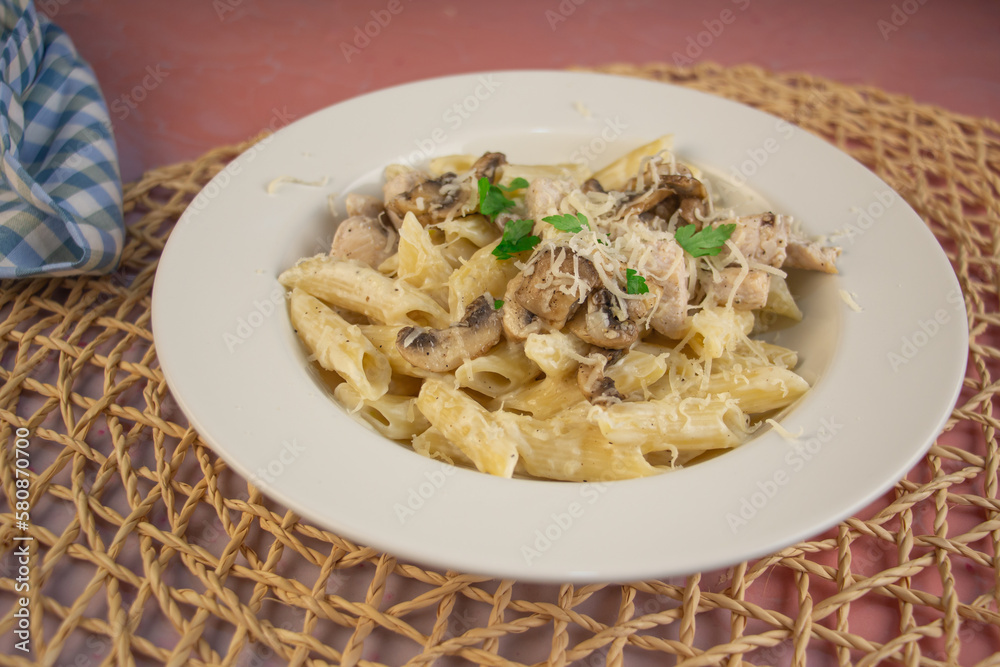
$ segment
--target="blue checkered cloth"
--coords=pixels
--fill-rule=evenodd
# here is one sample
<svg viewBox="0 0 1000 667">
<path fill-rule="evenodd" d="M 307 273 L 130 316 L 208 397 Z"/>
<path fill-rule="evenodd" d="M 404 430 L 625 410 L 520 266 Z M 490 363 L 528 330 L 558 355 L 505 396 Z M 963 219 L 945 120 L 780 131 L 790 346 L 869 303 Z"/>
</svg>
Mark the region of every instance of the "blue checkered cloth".
<svg viewBox="0 0 1000 667">
<path fill-rule="evenodd" d="M 124 244 L 121 182 L 108 111 L 92 70 L 79 56 L 68 36 L 44 16 L 37 13 L 31 0 L 0 0 L 0 24 L 3 36 L 0 57 L 0 257 L 0 278 L 35 276 L 108 273 L 116 269 Z"/>
</svg>

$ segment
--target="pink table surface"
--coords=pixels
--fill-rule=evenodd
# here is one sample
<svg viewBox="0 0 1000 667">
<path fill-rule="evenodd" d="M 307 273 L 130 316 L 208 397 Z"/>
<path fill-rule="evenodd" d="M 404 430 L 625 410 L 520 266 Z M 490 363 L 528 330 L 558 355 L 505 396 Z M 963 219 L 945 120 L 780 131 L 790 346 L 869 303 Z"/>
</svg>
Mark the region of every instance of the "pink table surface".
<svg viewBox="0 0 1000 667">
<path fill-rule="evenodd" d="M 215 146 L 234 143 L 358 94 L 405 82 L 435 76 L 489 69 L 560 68 L 616 63 L 674 62 L 680 58 L 731 65 L 752 63 L 774 71 L 805 72 L 847 83 L 867 85 L 967 114 L 1000 119 L 1000 2 L 920 0 L 797 3 L 774 0 L 721 0 L 681 3 L 640 0 L 618 3 L 582 0 L 480 2 L 389 0 L 358 2 L 203 0 L 156 2 L 77 0 L 35 0 L 38 7 L 66 30 L 97 74 L 110 107 L 125 181 L 135 180 L 147 169 L 197 156 Z M 355 40 L 366 24 L 381 17 L 383 24 L 372 38 Z M 768 594 L 782 597 L 781 586 L 794 598 L 793 582 L 773 582 Z M 981 658 L 996 650 L 989 638 L 979 638 Z M 711 39 L 697 43 L 698 33 L 715 31 Z M 880 623 L 878 607 L 872 606 L 871 623 Z"/>
<path fill-rule="evenodd" d="M 479 70 L 592 66 L 620 62 L 638 64 L 686 59 L 731 65 L 750 63 L 775 71 L 809 73 L 846 83 L 870 85 L 970 115 L 1000 118 L 1000 3 L 981 0 L 889 0 L 810 3 L 779 0 L 719 0 L 691 2 L 569 0 L 482 2 L 431 0 L 318 1 L 190 0 L 139 2 L 124 0 L 37 0 L 37 6 L 68 31 L 84 57 L 93 65 L 108 102 L 119 145 L 124 180 L 131 181 L 150 168 L 196 156 L 213 147 L 242 140 L 358 94 L 417 79 Z M 356 34 L 378 17 L 384 20 L 367 44 Z"/>
</svg>

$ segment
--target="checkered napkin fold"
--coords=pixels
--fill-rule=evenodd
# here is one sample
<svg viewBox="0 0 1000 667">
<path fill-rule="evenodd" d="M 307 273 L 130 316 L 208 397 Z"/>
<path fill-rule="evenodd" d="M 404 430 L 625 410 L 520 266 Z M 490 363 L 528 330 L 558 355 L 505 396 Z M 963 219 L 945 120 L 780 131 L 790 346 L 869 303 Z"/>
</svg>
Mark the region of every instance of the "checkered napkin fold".
<svg viewBox="0 0 1000 667">
<path fill-rule="evenodd" d="M 31 0 L 0 0 L 0 25 L 3 36 L 0 57 L 0 269 L 0 278 L 48 275 L 99 274 L 114 271 L 120 258 L 124 241 L 121 182 L 107 108 L 92 70 L 78 55 L 69 37 L 44 16 L 37 13 Z"/>
</svg>

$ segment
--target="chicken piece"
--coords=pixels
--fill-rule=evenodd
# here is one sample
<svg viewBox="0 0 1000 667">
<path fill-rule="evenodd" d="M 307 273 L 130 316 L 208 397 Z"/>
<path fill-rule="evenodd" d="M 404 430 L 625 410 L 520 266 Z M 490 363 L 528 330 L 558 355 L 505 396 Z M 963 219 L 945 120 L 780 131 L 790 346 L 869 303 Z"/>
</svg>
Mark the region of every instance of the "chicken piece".
<svg viewBox="0 0 1000 667">
<path fill-rule="evenodd" d="M 726 224 L 735 224 L 736 226 L 730 238 L 744 256 L 756 262 L 778 268 L 785 263 L 790 234 L 790 221 L 788 217 L 767 212 L 760 214 L 719 221 L 711 226 L 716 227 Z M 734 253 L 726 247 L 720 254 L 720 258 L 724 265 L 735 263 Z"/>
<path fill-rule="evenodd" d="M 796 238 L 790 240 L 787 249 L 787 254 L 781 267 L 786 268 L 793 268 L 811 270 L 832 274 L 838 273 L 835 263 L 841 252 L 839 247 L 824 246 L 819 243 Z"/>
<path fill-rule="evenodd" d="M 395 229 L 385 224 L 379 218 L 355 215 L 341 222 L 337 228 L 331 245 L 330 256 L 336 259 L 357 260 L 375 269 L 397 251 L 399 236 Z"/>
<path fill-rule="evenodd" d="M 688 327 L 688 307 L 689 295 L 688 284 L 689 272 L 683 249 L 668 233 L 656 233 L 650 244 L 651 251 L 644 257 L 637 271 L 646 278 L 647 286 L 658 294 L 658 301 L 649 322 L 653 329 L 666 336 L 673 338 L 682 338 Z"/>
<path fill-rule="evenodd" d="M 741 267 L 727 267 L 720 271 L 718 280 L 713 282 L 710 279 L 704 288 L 713 292 L 716 305 L 726 306 L 735 288 L 732 305 L 735 310 L 751 310 L 763 308 L 767 302 L 770 286 L 770 273 L 757 269 L 751 269 L 737 287 L 737 281 L 742 271 Z"/>
<path fill-rule="evenodd" d="M 528 211 L 528 217 L 536 222 L 536 229 L 544 217 L 559 213 L 559 204 L 565 198 L 569 191 L 565 182 L 543 177 L 533 180 L 526 191 L 525 201 Z"/>
<path fill-rule="evenodd" d="M 355 216 L 363 216 L 373 218 L 379 218 L 385 211 L 382 201 L 375 197 L 354 193 L 346 195 L 344 202 L 348 217 Z"/>
</svg>

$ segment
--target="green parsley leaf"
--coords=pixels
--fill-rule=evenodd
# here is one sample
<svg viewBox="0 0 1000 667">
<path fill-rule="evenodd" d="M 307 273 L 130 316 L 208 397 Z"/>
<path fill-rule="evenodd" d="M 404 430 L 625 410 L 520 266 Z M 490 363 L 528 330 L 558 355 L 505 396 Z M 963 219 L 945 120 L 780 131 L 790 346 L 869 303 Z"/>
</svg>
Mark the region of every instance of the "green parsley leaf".
<svg viewBox="0 0 1000 667">
<path fill-rule="evenodd" d="M 505 225 L 501 241 L 491 253 L 500 259 L 508 259 L 515 254 L 534 248 L 540 241 L 540 237 L 530 234 L 534 225 L 534 221 L 529 219 L 509 220 Z"/>
<path fill-rule="evenodd" d="M 495 299 L 494 302 L 494 308 L 495 310 L 499 310 L 504 304 L 504 300 L 500 299 Z"/>
<path fill-rule="evenodd" d="M 521 177 L 517 177 L 511 181 L 510 186 L 505 186 L 498 184 L 495 186 L 503 191 L 509 193 L 529 186 L 529 182 L 525 179 Z"/>
<path fill-rule="evenodd" d="M 626 270 L 626 293 L 631 294 L 641 294 L 648 293 L 649 289 L 643 276 L 639 275 L 636 270 L 630 268 Z"/>
<path fill-rule="evenodd" d="M 503 191 L 498 187 L 490 183 L 488 178 L 482 176 L 478 181 L 479 207 L 480 212 L 492 221 L 501 213 L 515 206 L 515 202 L 506 197 Z"/>
<path fill-rule="evenodd" d="M 590 228 L 587 217 L 582 213 L 577 213 L 576 216 L 569 214 L 549 216 L 542 219 L 562 231 L 573 233 L 581 232 L 584 227 Z"/>
<path fill-rule="evenodd" d="M 699 257 L 709 255 L 713 256 L 718 255 L 725 243 L 729 239 L 736 227 L 734 222 L 716 227 L 706 227 L 696 233 L 694 224 L 677 228 L 674 235 L 679 245 L 693 257 Z"/>
</svg>

